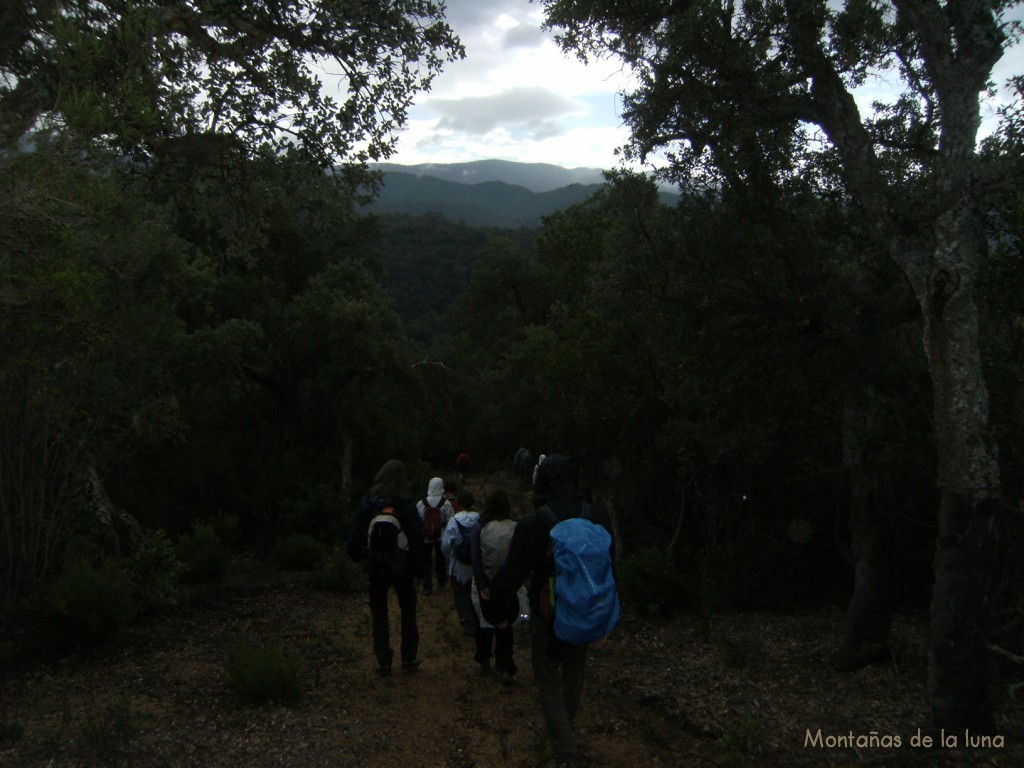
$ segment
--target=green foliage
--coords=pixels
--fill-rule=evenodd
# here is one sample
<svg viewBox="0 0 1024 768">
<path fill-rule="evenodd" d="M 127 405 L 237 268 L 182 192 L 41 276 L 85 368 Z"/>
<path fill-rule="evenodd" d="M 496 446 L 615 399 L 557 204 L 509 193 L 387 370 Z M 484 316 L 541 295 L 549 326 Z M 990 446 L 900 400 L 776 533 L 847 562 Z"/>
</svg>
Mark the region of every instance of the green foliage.
<svg viewBox="0 0 1024 768">
<path fill-rule="evenodd" d="M 163 387 L 168 371 L 167 349 L 174 346 L 179 328 L 168 298 L 176 293 L 182 245 L 169 230 L 166 216 L 131 190 L 120 189 L 115 176 L 104 172 L 104 156 L 63 151 L 40 140 L 32 154 L 6 153 L 0 161 L 0 273 L 0 473 L 0 546 L 4 547 L 1 591 L 4 611 L 52 573 L 66 537 L 77 524 L 85 487 L 82 477 L 88 465 L 107 466 L 122 454 L 132 432 L 148 443 L 157 442 L 174 433 L 179 425 Z"/>
<path fill-rule="evenodd" d="M 694 607 L 695 602 L 692 590 L 664 548 L 648 547 L 635 552 L 621 561 L 617 571 L 624 597 L 634 609 L 645 615 L 663 617 Z"/>
<path fill-rule="evenodd" d="M 62 573 L 42 588 L 30 601 L 30 611 L 37 621 L 46 642 L 63 651 L 82 650 L 123 639 L 133 618 L 132 582 L 118 563 L 112 560 L 105 560 L 96 566 L 83 558 L 68 563 Z"/>
<path fill-rule="evenodd" d="M 240 520 L 237 514 L 221 512 L 212 516 L 208 522 L 222 542 L 230 548 L 236 548 L 241 542 Z"/>
<path fill-rule="evenodd" d="M 337 546 L 331 550 L 318 566 L 314 584 L 315 588 L 327 591 L 345 593 L 360 591 L 365 587 L 366 579 L 364 572 L 348 555 L 344 546 Z"/>
<path fill-rule="evenodd" d="M 748 606 L 751 595 L 745 589 L 746 584 L 741 574 L 745 572 L 754 573 L 749 563 L 744 561 L 738 553 L 740 547 L 730 543 L 721 548 L 705 548 L 698 553 L 697 558 L 701 605 L 704 609 L 714 611 L 735 609 L 742 606 Z"/>
<path fill-rule="evenodd" d="M 248 704 L 259 704 L 273 702 L 287 705 L 297 703 L 301 698 L 304 688 L 301 657 L 284 652 L 281 642 L 273 642 L 264 647 L 259 647 L 243 640 L 236 640 L 228 644 L 226 651 L 225 669 L 230 687 L 242 702 Z"/>
<path fill-rule="evenodd" d="M 546 192 L 533 192 L 521 186 L 500 182 L 488 182 L 469 184 L 443 180 L 432 176 L 401 172 L 385 172 L 381 193 L 370 205 L 369 210 L 377 214 L 441 215 L 450 221 L 481 228 L 494 227 L 510 229 L 539 227 L 543 217 L 559 209 L 582 202 L 600 187 L 595 184 L 571 184 Z"/>
<path fill-rule="evenodd" d="M 325 559 L 325 549 L 323 544 L 308 534 L 291 534 L 278 539 L 274 547 L 273 560 L 280 567 L 286 570 L 305 571 L 312 571 L 318 569 Z"/>
<path fill-rule="evenodd" d="M 156 530 L 151 533 L 124 562 L 125 569 L 133 585 L 134 599 L 140 613 L 148 613 L 158 611 L 176 605 L 178 596 L 178 584 L 185 571 L 185 565 L 179 560 L 177 549 L 164 530 Z"/>
<path fill-rule="evenodd" d="M 191 583 L 208 584 L 216 584 L 221 582 L 226 574 L 231 552 L 224 544 L 210 525 L 198 522 L 193 525 L 192 532 L 180 538 L 177 546 L 178 556 L 184 565 L 183 579 Z"/>
<path fill-rule="evenodd" d="M 170 12 L 160 3 L 147 0 L 125 7 L 109 0 L 97 0 L 86 8 L 66 0 L 7 15 L 9 40 L 37 40 L 37 45 L 4 44 L 0 58 L 0 140 L 10 147 L 39 123 L 89 137 L 103 138 L 122 150 L 142 154 L 174 136 L 194 135 L 211 130 L 245 144 L 248 150 L 284 154 L 297 151 L 323 169 L 340 159 L 377 159 L 389 155 L 415 95 L 427 89 L 446 61 L 462 58 L 463 48 L 444 21 L 442 4 L 409 0 L 366 6 L 303 0 L 280 7 L 246 6 L 242 24 L 233 12 L 184 3 Z M 337 88 L 325 88 L 319 73 L 325 61 L 329 70 L 343 71 L 340 103 L 336 100 Z"/>
<path fill-rule="evenodd" d="M 749 764 L 752 760 L 752 751 L 753 743 L 761 729 L 761 724 L 751 715 L 745 714 L 732 722 L 715 742 L 715 746 L 718 751 L 718 764 L 723 765 L 735 766 Z"/>
</svg>

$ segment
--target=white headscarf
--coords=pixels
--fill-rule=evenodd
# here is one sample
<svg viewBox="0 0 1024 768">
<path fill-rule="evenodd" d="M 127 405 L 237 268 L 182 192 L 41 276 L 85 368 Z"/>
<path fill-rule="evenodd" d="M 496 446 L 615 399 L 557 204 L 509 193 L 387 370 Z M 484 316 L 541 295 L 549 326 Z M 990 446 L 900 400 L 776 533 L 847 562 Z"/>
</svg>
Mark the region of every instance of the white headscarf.
<svg viewBox="0 0 1024 768">
<path fill-rule="evenodd" d="M 537 476 L 540 466 L 546 458 L 546 454 L 541 454 L 534 469 L 533 474 L 532 480 L 533 484 L 536 484 Z"/>
<path fill-rule="evenodd" d="M 436 477 L 429 480 L 427 495 L 426 499 L 428 504 L 433 507 L 437 507 L 444 496 L 444 485 L 443 481 L 440 477 Z"/>
</svg>

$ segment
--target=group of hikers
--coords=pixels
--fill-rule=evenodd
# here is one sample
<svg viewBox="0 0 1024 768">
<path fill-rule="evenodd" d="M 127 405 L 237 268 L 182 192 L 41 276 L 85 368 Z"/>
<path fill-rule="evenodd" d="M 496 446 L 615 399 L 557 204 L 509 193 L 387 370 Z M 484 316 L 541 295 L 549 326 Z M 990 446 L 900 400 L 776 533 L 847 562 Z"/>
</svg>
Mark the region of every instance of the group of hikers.
<svg viewBox="0 0 1024 768">
<path fill-rule="evenodd" d="M 573 727 L 582 695 L 589 645 L 606 637 L 619 618 L 620 606 L 614 576 L 614 547 L 608 518 L 581 498 L 577 466 L 566 456 L 554 454 L 541 457 L 533 469 L 533 509 L 516 522 L 508 494 L 498 486 L 486 487 L 481 510 L 472 491 L 434 477 L 429 481 L 426 495 L 417 501 L 411 494 L 407 470 L 399 460 L 387 461 L 380 469 L 369 492 L 359 501 L 348 540 L 348 555 L 363 566 L 369 578 L 369 598 L 373 627 L 373 647 L 379 675 L 390 675 L 394 659 L 388 616 L 388 591 L 393 589 L 400 605 L 400 666 L 407 673 L 420 668 L 416 585 L 422 582 L 424 595 L 432 595 L 435 578 L 439 588 L 449 583 L 463 634 L 475 637 L 474 660 L 485 673 L 492 667 L 505 684 L 516 680 L 513 625 L 528 614 L 532 669 L 537 696 L 553 748 L 552 766 L 567 768 L 582 765 Z"/>
</svg>

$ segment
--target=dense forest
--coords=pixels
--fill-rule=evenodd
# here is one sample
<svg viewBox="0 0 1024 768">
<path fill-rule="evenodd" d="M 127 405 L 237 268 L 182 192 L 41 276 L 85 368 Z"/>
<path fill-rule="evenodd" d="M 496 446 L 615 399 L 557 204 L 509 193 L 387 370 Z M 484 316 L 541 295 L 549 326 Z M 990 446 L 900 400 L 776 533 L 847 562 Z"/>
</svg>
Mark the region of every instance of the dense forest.
<svg viewBox="0 0 1024 768">
<path fill-rule="evenodd" d="M 247 2 L 244 18 L 204 3 L 20 2 L 4 11 L 0 68 L 0 616 L 5 635 L 32 644 L 49 632 L 82 644 L 116 636 L 121 620 L 94 621 L 95 601 L 131 595 L 124 622 L 170 603 L 179 582 L 217 577 L 203 567 L 234 547 L 270 560 L 286 542 L 311 541 L 329 553 L 347 530 L 354 502 L 386 459 L 403 459 L 419 484 L 466 449 L 480 470 L 510 469 L 516 448 L 570 454 L 580 463 L 592 498 L 613 516 L 623 565 L 637 575 L 626 606 L 644 614 L 849 605 L 846 631 L 834 639 L 836 668 L 855 669 L 884 657 L 894 613 L 931 614 L 928 697 L 936 725 L 992 729 L 988 669 L 1019 664 L 1024 650 L 1024 268 L 1024 117 L 1019 100 L 1001 111 L 996 131 L 979 143 L 979 102 L 994 63 L 1020 31 L 1001 16 L 1016 3 L 894 2 L 648 3 L 634 13 L 591 0 L 544 0 L 546 17 L 568 54 L 617 56 L 640 77 L 625 102 L 634 160 L 668 146 L 672 162 L 655 177 L 617 170 L 589 196 L 526 228 L 476 227 L 441 217 L 366 211 L 378 183 L 367 163 L 389 156 L 407 105 L 461 49 L 435 3 L 344 4 Z M 871 116 L 859 114 L 846 88 L 883 65 L 901 73 L 907 91 Z M 346 61 L 349 97 L 340 104 L 321 96 L 305 55 Z M 86 582 L 97 599 L 84 606 L 67 595 Z M 659 190 L 666 182 L 680 191 L 671 202 Z"/>
</svg>

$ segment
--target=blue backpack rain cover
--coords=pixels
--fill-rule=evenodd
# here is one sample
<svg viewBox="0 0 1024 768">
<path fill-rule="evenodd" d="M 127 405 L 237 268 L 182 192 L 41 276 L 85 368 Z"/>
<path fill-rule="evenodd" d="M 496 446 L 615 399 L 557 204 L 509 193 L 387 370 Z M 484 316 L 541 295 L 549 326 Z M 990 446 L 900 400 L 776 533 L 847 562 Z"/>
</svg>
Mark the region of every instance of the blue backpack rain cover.
<svg viewBox="0 0 1024 768">
<path fill-rule="evenodd" d="M 610 553 L 611 537 L 604 527 L 582 518 L 570 518 L 555 525 L 550 532 L 555 573 L 551 593 L 554 597 L 554 633 L 557 638 L 572 644 L 585 644 L 598 641 L 608 636 L 616 625 L 621 615 L 621 607 L 614 578 Z"/>
</svg>

